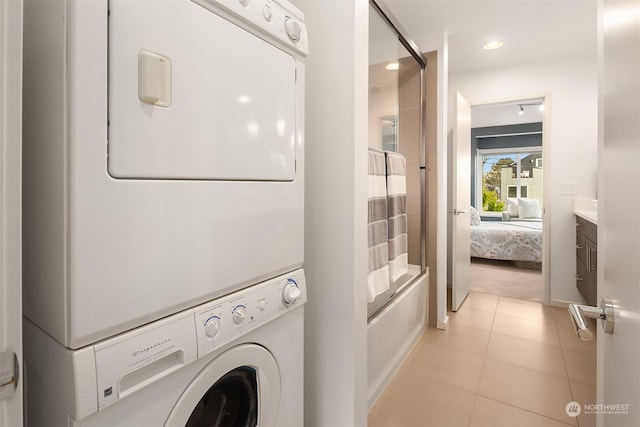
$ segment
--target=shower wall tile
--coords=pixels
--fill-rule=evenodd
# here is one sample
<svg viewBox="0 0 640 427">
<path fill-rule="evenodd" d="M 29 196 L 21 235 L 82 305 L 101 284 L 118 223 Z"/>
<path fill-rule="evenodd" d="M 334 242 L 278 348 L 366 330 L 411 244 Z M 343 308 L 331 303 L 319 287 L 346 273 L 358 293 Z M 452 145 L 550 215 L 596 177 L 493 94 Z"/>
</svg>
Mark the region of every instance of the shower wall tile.
<svg viewBox="0 0 640 427">
<path fill-rule="evenodd" d="M 420 109 L 417 107 L 413 108 L 401 109 L 399 112 L 399 122 L 400 126 L 399 133 L 399 152 L 407 158 L 407 160 L 419 160 L 420 152 Z"/>
<path fill-rule="evenodd" d="M 402 58 L 399 62 L 400 67 L 398 71 L 398 87 L 399 109 L 419 107 L 421 98 L 420 93 L 420 68 L 412 57 L 405 58 Z"/>
<path fill-rule="evenodd" d="M 437 105 L 437 52 L 432 52 L 425 54 L 426 62 L 427 60 L 426 75 L 426 104 L 429 106 L 433 106 Z"/>
<path fill-rule="evenodd" d="M 427 154 L 432 153 L 426 157 L 431 157 L 435 158 L 435 155 L 437 143 L 437 105 L 427 105 L 426 110 L 426 142 Z"/>
<path fill-rule="evenodd" d="M 421 250 L 420 227 L 420 217 L 419 213 L 408 213 L 408 260 L 409 264 L 420 265 L 421 263 Z"/>
<path fill-rule="evenodd" d="M 419 162 L 416 160 L 407 160 L 407 176 L 406 174 L 407 182 L 407 212 L 416 213 L 420 212 L 420 175 Z"/>
</svg>

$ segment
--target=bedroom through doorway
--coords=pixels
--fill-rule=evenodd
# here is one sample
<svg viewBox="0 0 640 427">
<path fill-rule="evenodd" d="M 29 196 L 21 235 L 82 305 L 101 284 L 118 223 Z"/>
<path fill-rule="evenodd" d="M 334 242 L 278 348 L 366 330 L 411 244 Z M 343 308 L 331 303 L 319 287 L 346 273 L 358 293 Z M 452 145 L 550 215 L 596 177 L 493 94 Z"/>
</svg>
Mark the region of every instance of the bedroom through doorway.
<svg viewBox="0 0 640 427">
<path fill-rule="evenodd" d="M 543 149 L 543 127 L 545 104 L 543 97 L 492 104 L 471 106 L 471 181 L 470 290 L 525 300 L 545 302 L 544 257 L 543 245 L 545 201 L 543 191 L 544 162 Z"/>
</svg>

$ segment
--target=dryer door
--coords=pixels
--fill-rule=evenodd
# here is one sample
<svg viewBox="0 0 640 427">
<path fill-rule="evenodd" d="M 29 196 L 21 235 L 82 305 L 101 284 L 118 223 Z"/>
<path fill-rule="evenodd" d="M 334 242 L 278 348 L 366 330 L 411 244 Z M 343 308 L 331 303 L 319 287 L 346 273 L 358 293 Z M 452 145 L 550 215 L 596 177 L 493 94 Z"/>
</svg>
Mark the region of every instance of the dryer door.
<svg viewBox="0 0 640 427">
<path fill-rule="evenodd" d="M 280 399 L 280 375 L 277 364 L 271 353 L 264 348 L 254 344 L 245 344 L 228 350 L 210 362 L 189 385 L 177 402 L 166 421 L 165 426 L 205 427 L 230 426 L 250 427 L 275 425 Z"/>
<path fill-rule="evenodd" d="M 115 178 L 277 181 L 291 181 L 295 179 L 296 156 L 294 140 L 296 117 L 296 61 L 293 56 L 194 2 L 185 0 L 153 2 L 143 1 L 109 0 L 109 100 L 108 161 L 109 173 Z"/>
</svg>

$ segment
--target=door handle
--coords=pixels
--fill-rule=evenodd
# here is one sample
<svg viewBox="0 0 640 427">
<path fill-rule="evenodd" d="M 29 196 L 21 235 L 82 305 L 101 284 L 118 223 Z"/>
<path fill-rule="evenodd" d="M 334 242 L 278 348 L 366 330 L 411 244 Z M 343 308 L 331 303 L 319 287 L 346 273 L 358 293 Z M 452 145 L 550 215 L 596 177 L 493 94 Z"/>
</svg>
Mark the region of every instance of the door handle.
<svg viewBox="0 0 640 427">
<path fill-rule="evenodd" d="M 17 387 L 18 379 L 18 361 L 15 353 L 8 351 L 6 352 L 0 352 L 0 400 L 4 400 L 13 396 Z"/>
<path fill-rule="evenodd" d="M 450 213 L 454 215 L 458 215 L 463 214 L 468 212 L 464 210 L 455 209 L 451 209 L 453 210 L 449 210 L 449 214 Z"/>
<path fill-rule="evenodd" d="M 588 318 L 600 319 L 604 332 L 612 334 L 614 330 L 614 314 L 613 301 L 607 298 L 603 297 L 601 301 L 601 307 L 573 304 L 569 304 L 568 309 L 573 325 L 580 340 L 585 341 L 589 341 L 593 339 L 593 334 L 588 327 L 585 317 Z"/>
</svg>

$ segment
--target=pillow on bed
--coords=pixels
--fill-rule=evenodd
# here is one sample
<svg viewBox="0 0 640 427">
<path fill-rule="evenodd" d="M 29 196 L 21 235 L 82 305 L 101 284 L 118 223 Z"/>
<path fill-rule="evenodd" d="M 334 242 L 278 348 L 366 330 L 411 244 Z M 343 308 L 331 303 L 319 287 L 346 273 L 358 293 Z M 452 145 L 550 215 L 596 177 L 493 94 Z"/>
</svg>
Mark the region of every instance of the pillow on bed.
<svg viewBox="0 0 640 427">
<path fill-rule="evenodd" d="M 524 219 L 525 218 L 542 218 L 542 213 L 539 205 L 539 201 L 536 199 L 518 199 L 518 209 L 520 214 L 519 217 Z"/>
<path fill-rule="evenodd" d="M 470 225 L 480 225 L 481 221 L 481 218 L 477 210 L 472 206 L 470 208 Z"/>
<path fill-rule="evenodd" d="M 519 217 L 518 199 L 514 198 L 507 198 L 507 202 L 506 209 L 503 211 L 507 211 L 511 217 Z"/>
</svg>

